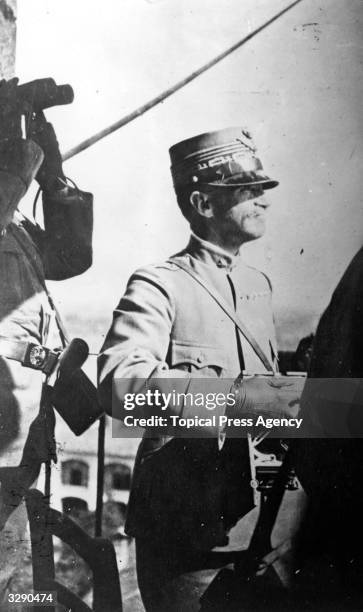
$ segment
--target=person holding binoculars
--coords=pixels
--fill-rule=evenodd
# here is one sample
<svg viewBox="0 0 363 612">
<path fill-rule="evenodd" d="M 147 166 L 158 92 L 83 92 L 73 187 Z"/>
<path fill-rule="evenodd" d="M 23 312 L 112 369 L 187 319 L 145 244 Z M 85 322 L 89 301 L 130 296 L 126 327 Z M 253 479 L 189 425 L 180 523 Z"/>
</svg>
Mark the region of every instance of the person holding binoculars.
<svg viewBox="0 0 363 612">
<path fill-rule="evenodd" d="M 59 86 L 51 79 L 41 79 L 22 85 L 18 85 L 18 78 L 0 82 L 0 281 L 1 285 L 0 308 L 0 395 L 1 417 L 0 444 L 0 608 L 6 610 L 6 593 L 12 590 L 12 583 L 24 553 L 22 546 L 26 524 L 26 510 L 22 499 L 25 492 L 37 479 L 41 464 L 55 457 L 54 426 L 51 410 L 45 415 L 42 405 L 42 383 L 57 362 L 58 350 L 63 344 L 62 330 L 58 328 L 53 304 L 46 288 L 45 279 L 62 280 L 84 273 L 92 264 L 92 195 L 69 185 L 63 170 L 61 155 L 53 126 L 47 122 L 43 110 L 51 106 L 70 103 L 73 99 L 73 91 L 69 85 Z M 34 178 L 42 192 L 44 229 L 21 214 L 18 206 Z"/>
</svg>

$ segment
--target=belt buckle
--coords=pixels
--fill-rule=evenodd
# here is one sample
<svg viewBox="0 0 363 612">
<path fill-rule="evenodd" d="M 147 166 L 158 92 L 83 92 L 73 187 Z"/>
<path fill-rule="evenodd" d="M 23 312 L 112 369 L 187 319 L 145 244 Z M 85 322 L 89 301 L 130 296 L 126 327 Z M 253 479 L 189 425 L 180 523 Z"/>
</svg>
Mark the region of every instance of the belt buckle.
<svg viewBox="0 0 363 612">
<path fill-rule="evenodd" d="M 41 345 L 35 344 L 29 344 L 25 357 L 24 361 L 24 365 L 30 367 L 34 369 L 40 370 L 44 367 L 46 360 L 48 356 L 49 350 Z"/>
</svg>

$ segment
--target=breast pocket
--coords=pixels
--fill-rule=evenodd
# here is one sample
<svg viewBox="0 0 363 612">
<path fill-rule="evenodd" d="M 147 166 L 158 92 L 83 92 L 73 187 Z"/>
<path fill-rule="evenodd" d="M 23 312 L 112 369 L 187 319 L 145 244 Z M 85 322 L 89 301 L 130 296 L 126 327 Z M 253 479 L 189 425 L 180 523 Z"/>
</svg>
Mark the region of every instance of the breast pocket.
<svg viewBox="0 0 363 612">
<path fill-rule="evenodd" d="M 217 347 L 209 346 L 197 346 L 183 342 L 176 341 L 172 341 L 171 350 L 171 368 L 185 371 L 198 373 L 198 376 L 204 377 L 220 377 L 226 372 L 227 368 L 226 360 L 223 350 Z"/>
</svg>

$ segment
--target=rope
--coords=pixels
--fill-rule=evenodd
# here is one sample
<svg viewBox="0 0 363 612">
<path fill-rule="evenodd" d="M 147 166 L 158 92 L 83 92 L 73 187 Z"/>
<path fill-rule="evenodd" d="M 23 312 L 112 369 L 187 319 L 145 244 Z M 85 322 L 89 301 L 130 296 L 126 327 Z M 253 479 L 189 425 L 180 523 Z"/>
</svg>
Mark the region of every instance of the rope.
<svg viewBox="0 0 363 612">
<path fill-rule="evenodd" d="M 67 160 L 92 146 L 97 142 L 139 117 L 185 86 L 221 61 L 265 29 L 303 0 L 296 0 L 239 41 L 192 73 L 159 95 L 124 117 L 85 140 L 65 153 L 62 157 L 63 161 Z"/>
</svg>

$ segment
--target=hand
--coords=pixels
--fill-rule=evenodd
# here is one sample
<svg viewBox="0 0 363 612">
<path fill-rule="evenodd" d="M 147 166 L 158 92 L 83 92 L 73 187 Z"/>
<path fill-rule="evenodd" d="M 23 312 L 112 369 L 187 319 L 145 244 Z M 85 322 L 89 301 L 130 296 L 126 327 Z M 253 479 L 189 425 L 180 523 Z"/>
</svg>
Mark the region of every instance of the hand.
<svg viewBox="0 0 363 612">
<path fill-rule="evenodd" d="M 51 123 L 47 122 L 43 112 L 36 113 L 31 122 L 28 136 L 42 148 L 44 155 L 44 160 L 35 178 L 43 190 L 48 191 L 62 188 L 65 183 L 65 178 L 62 167 L 62 160 L 56 135 L 53 127 Z"/>
<path fill-rule="evenodd" d="M 22 138 L 21 121 L 22 109 L 22 105 L 18 99 L 17 90 L 18 78 L 14 78 L 8 81 L 4 80 L 0 80 L 0 140 Z"/>
<path fill-rule="evenodd" d="M 299 406 L 300 398 L 305 382 L 305 378 L 297 376 L 269 376 L 257 375 L 247 379 L 237 378 L 232 389 L 236 394 L 238 400 L 235 407 L 238 416 L 259 414 L 279 418 L 283 417 L 290 418 L 295 418 L 299 411 Z"/>
</svg>

